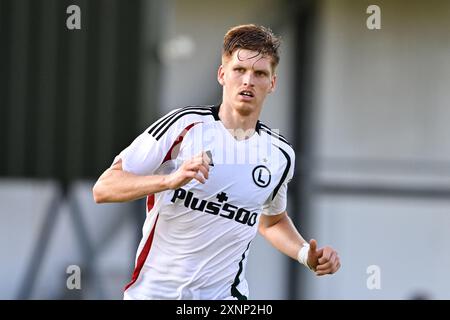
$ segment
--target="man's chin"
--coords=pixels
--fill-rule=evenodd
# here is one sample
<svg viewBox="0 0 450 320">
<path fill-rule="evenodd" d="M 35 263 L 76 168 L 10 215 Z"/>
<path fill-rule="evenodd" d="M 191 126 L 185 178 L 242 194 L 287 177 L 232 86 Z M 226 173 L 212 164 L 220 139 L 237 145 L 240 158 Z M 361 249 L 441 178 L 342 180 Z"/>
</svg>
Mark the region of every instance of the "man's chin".
<svg viewBox="0 0 450 320">
<path fill-rule="evenodd" d="M 250 115 L 252 113 L 256 111 L 257 107 L 252 103 L 239 101 L 235 106 L 235 110 L 244 116 Z"/>
</svg>

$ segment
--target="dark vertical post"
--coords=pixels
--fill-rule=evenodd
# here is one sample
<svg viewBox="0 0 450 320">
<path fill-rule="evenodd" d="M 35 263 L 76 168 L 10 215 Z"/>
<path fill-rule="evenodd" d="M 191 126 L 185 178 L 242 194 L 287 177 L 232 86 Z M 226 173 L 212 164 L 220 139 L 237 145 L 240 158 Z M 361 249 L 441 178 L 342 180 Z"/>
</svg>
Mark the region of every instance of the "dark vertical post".
<svg viewBox="0 0 450 320">
<path fill-rule="evenodd" d="M 11 24 L 10 45 L 1 50 L 10 50 L 10 65 L 9 71 L 10 91 L 9 100 L 10 104 L 8 112 L 7 133 L 7 152 L 3 153 L 7 160 L 6 166 L 8 175 L 20 175 L 24 173 L 26 148 L 25 143 L 25 133 L 26 105 L 27 101 L 26 96 L 28 82 L 27 80 L 29 69 L 29 56 L 32 50 L 29 39 L 30 2 L 25 0 L 12 1 L 11 8 Z"/>
<path fill-rule="evenodd" d="M 314 68 L 313 63 L 313 57 L 315 30 L 314 24 L 315 20 L 316 5 L 314 1 L 306 1 L 299 7 L 295 20 L 295 45 L 294 52 L 295 70 L 293 74 L 293 92 L 295 93 L 293 110 L 292 125 L 294 129 L 294 138 L 293 142 L 296 153 L 296 167 L 294 180 L 295 182 L 291 188 L 291 206 L 292 210 L 295 214 L 291 215 L 292 220 L 306 240 L 308 241 L 310 237 L 308 230 L 308 218 L 310 211 L 311 195 L 310 191 L 311 187 L 312 159 L 312 128 L 313 123 L 312 110 L 313 106 L 312 95 L 312 84 Z M 303 297 L 302 291 L 299 287 L 299 264 L 292 260 L 289 264 L 289 272 L 290 278 L 288 290 L 289 299 L 297 299 Z"/>
<path fill-rule="evenodd" d="M 2 48 L 0 51 L 0 150 L 4 151 L 7 150 L 8 126 L 10 98 L 10 83 L 9 79 L 11 52 L 9 48 L 11 41 L 12 34 L 11 33 L 11 14 L 12 0 L 0 0 L 0 48 Z M 3 155 L 0 159 L 0 175 L 5 176 L 7 173 L 7 158 Z"/>
</svg>

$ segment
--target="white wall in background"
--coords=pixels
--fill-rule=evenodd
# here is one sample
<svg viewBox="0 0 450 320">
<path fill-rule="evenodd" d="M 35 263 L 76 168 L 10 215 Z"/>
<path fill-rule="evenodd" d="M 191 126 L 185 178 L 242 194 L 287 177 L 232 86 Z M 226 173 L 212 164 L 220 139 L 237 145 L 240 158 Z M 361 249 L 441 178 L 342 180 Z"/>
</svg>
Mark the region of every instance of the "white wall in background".
<svg viewBox="0 0 450 320">
<path fill-rule="evenodd" d="M 381 10 L 382 28 L 374 31 L 366 29 L 366 7 L 373 3 L 366 1 L 339 1 L 327 0 L 321 2 L 315 86 L 316 116 L 315 128 L 316 182 L 321 184 L 378 186 L 396 188 L 450 188 L 450 128 L 448 124 L 450 117 L 450 57 L 450 3 L 445 1 L 376 1 Z M 450 235 L 450 202 L 445 200 L 383 197 L 366 197 L 353 194 L 337 196 L 319 194 L 313 200 L 313 209 L 309 233 L 316 235 L 321 244 L 331 244 L 337 248 L 342 258 L 342 270 L 332 277 L 319 278 L 307 277 L 303 286 L 306 297 L 324 299 L 409 299 L 418 294 L 425 294 L 428 298 L 450 299 L 449 255 Z M 381 290 L 370 290 L 366 288 L 367 268 L 371 264 L 381 266 Z"/>
</svg>

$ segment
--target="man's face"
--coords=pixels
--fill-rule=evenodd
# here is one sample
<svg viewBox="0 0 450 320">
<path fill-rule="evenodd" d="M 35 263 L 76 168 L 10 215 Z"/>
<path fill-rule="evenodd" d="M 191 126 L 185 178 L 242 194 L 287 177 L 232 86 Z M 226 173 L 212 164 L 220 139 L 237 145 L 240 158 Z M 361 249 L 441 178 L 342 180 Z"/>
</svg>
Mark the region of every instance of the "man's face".
<svg viewBox="0 0 450 320">
<path fill-rule="evenodd" d="M 229 104 L 239 112 L 244 114 L 248 114 L 260 110 L 267 95 L 275 90 L 276 76 L 273 72 L 271 64 L 271 58 L 263 56 L 257 52 L 243 49 L 234 50 L 232 57 L 223 57 L 223 62 L 218 71 L 218 81 L 223 87 L 223 99 L 225 104 Z"/>
</svg>

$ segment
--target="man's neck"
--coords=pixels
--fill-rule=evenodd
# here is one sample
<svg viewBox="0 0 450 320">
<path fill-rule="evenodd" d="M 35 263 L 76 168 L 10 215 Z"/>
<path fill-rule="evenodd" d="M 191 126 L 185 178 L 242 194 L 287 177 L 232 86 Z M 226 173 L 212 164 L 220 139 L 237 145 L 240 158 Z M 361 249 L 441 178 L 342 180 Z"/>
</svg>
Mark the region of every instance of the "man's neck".
<svg viewBox="0 0 450 320">
<path fill-rule="evenodd" d="M 250 137 L 253 134 L 259 117 L 259 112 L 255 112 L 248 114 L 241 114 L 235 109 L 231 106 L 224 103 L 222 103 L 219 110 L 219 117 L 225 127 L 226 128 L 234 132 L 243 132 L 250 133 Z"/>
</svg>

